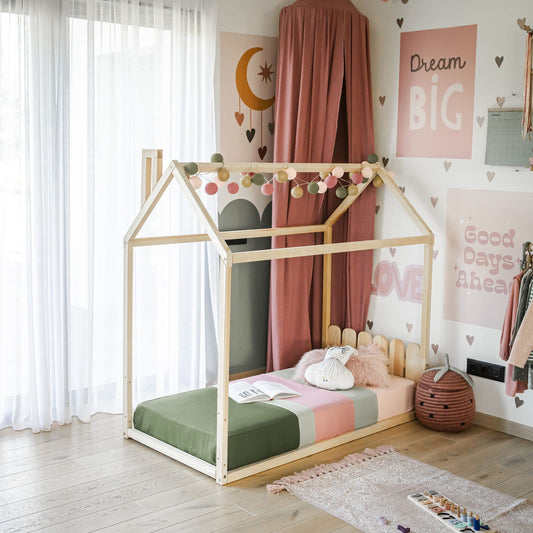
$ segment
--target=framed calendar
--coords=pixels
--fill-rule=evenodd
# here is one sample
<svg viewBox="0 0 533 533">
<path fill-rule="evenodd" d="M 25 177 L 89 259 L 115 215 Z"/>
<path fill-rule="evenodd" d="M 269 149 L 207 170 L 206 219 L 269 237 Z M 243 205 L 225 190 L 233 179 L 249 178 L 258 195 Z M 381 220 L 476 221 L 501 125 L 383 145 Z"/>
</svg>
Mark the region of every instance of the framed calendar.
<svg viewBox="0 0 533 533">
<path fill-rule="evenodd" d="M 485 164 L 496 165 L 529 167 L 529 158 L 533 156 L 533 136 L 530 138 L 523 139 L 521 123 L 522 121 L 522 109 L 516 109 L 489 109 L 488 114 L 487 142 L 486 149 Z"/>
</svg>

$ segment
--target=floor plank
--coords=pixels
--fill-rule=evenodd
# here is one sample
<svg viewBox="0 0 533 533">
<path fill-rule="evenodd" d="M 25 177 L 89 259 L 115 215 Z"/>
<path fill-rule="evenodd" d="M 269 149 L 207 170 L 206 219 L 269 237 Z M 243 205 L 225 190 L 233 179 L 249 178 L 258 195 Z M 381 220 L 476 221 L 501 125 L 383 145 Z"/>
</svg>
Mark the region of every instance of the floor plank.
<svg viewBox="0 0 533 533">
<path fill-rule="evenodd" d="M 533 502 L 533 442 L 477 426 L 456 434 L 435 432 L 413 421 L 223 487 L 217 486 L 213 480 L 133 441 L 124 440 L 121 436 L 122 416 L 98 414 L 90 425 L 78 421 L 41 433 L 0 430 L 0 533 L 28 533 L 32 531 L 55 533 L 114 532 L 132 533 L 185 531 L 198 532 L 272 532 L 305 533 L 313 531 L 342 533 L 357 532 L 357 529 L 287 493 L 274 496 L 266 492 L 265 485 L 281 477 L 321 463 L 338 461 L 348 454 L 390 443 L 406 455 L 448 470 L 481 484 Z"/>
</svg>

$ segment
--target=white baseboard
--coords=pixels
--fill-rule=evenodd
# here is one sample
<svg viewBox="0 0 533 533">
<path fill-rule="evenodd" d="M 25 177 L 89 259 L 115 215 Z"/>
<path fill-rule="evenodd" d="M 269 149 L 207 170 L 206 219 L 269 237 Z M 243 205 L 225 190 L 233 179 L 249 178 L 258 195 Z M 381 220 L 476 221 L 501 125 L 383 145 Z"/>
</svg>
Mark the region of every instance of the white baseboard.
<svg viewBox="0 0 533 533">
<path fill-rule="evenodd" d="M 473 419 L 473 423 L 486 428 L 492 429 L 525 439 L 533 441 L 533 427 L 510 421 L 484 413 L 476 412 Z"/>
</svg>

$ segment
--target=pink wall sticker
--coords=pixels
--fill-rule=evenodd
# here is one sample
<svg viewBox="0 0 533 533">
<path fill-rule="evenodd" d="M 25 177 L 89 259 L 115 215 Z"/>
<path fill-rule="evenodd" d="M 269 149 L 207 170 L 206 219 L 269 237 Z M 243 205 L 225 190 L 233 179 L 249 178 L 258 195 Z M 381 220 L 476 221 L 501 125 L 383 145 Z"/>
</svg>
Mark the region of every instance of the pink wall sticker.
<svg viewBox="0 0 533 533">
<path fill-rule="evenodd" d="M 401 33 L 397 145 L 397 156 L 414 157 L 425 157 L 470 158 L 472 141 L 477 25 Z"/>
<path fill-rule="evenodd" d="M 423 265 L 409 265 L 405 267 L 401 273 L 397 263 L 384 260 L 380 260 L 374 268 L 371 294 L 386 297 L 394 291 L 399 300 L 420 303 L 422 302 L 423 272 Z"/>
<path fill-rule="evenodd" d="M 513 276 L 519 272 L 519 259 L 522 253 L 522 243 L 533 239 L 533 228 L 531 210 L 533 203 L 533 193 L 449 189 L 447 202 L 444 318 L 451 320 L 497 329 L 501 329 L 510 286 Z"/>
</svg>

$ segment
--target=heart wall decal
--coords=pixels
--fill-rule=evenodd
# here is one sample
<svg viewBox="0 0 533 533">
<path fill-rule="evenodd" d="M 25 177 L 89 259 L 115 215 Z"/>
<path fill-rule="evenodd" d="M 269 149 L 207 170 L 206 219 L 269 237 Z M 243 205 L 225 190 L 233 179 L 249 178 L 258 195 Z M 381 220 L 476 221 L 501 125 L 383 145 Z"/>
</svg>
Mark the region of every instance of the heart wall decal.
<svg viewBox="0 0 533 533">
<path fill-rule="evenodd" d="M 431 347 L 434 353 L 437 354 L 439 348 L 439 344 L 431 344 Z"/>
<path fill-rule="evenodd" d="M 382 107 L 385 104 L 386 96 L 379 96 L 379 98 L 378 99 Z"/>
<path fill-rule="evenodd" d="M 449 161 L 444 161 L 443 164 L 446 172 L 448 172 L 450 168 L 452 163 Z"/>
<path fill-rule="evenodd" d="M 495 176 L 495 172 L 489 171 L 487 171 L 487 176 L 489 183 L 490 181 L 491 183 Z"/>
<path fill-rule="evenodd" d="M 387 166 L 389 162 L 389 158 L 385 157 L 382 157 L 383 166 L 386 167 L 387 167 Z"/>
<path fill-rule="evenodd" d="M 237 111 L 235 113 L 235 117 L 237 122 L 239 126 L 241 126 L 244 120 L 244 114 Z"/>
<path fill-rule="evenodd" d="M 499 95 L 496 99 L 497 103 L 500 108 L 502 108 L 505 102 L 505 97 L 500 97 Z"/>
<path fill-rule="evenodd" d="M 474 341 L 474 336 L 468 335 L 466 335 L 466 339 L 469 345 L 472 346 L 472 344 Z"/>
<path fill-rule="evenodd" d="M 371 330 L 374 324 L 373 321 L 367 320 L 367 325 L 370 330 Z"/>
<path fill-rule="evenodd" d="M 406 323 L 405 325 L 408 332 L 412 332 L 411 331 L 413 327 L 413 324 L 411 323 Z"/>
<path fill-rule="evenodd" d="M 267 146 L 263 146 L 258 148 L 258 154 L 261 160 L 263 160 L 267 152 Z"/>
<path fill-rule="evenodd" d="M 394 257 L 396 252 L 396 248 L 389 248 L 389 251 L 392 257 Z"/>
<path fill-rule="evenodd" d="M 484 123 L 485 119 L 485 117 L 483 116 L 477 116 L 476 119 L 479 126 L 480 127 L 482 127 Z"/>
<path fill-rule="evenodd" d="M 377 215 L 379 213 L 380 209 L 381 206 L 378 204 L 376 204 L 375 209 L 375 214 Z"/>
<path fill-rule="evenodd" d="M 435 208 L 438 202 L 438 197 L 431 197 L 430 200 L 433 207 Z"/>
<path fill-rule="evenodd" d="M 400 27 L 401 28 L 403 24 L 404 20 L 403 18 L 397 18 L 396 20 L 398 27 Z"/>
<path fill-rule="evenodd" d="M 495 59 L 497 65 L 499 69 L 504 60 L 504 56 L 496 56 Z"/>
<path fill-rule="evenodd" d="M 516 408 L 518 408 L 522 406 L 524 404 L 524 400 L 517 396 L 515 396 L 514 399 Z"/>
<path fill-rule="evenodd" d="M 246 132 L 246 136 L 248 140 L 249 143 L 251 143 L 254 137 L 256 132 L 255 128 L 250 129 L 252 130 L 247 130 Z"/>
</svg>

